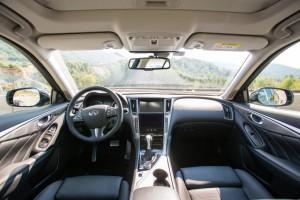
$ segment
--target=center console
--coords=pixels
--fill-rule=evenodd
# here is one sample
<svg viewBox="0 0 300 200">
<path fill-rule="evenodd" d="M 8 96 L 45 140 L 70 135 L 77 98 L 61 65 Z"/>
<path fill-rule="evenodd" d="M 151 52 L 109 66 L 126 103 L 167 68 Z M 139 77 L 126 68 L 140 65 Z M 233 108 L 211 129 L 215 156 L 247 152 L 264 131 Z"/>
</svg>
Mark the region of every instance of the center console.
<svg viewBox="0 0 300 200">
<path fill-rule="evenodd" d="M 135 141 L 137 142 L 138 152 L 135 172 L 133 182 L 131 196 L 133 200 L 162 199 L 179 200 L 174 183 L 174 180 L 170 162 L 166 152 L 168 135 L 172 110 L 173 99 L 169 98 L 147 98 L 140 97 L 136 98 L 129 98 L 128 100 L 130 108 L 130 112 L 132 119 L 132 124 L 134 131 Z"/>
<path fill-rule="evenodd" d="M 133 119 L 136 138 L 139 138 L 139 144 L 140 148 L 139 155 L 139 170 L 149 170 L 159 157 L 166 152 L 166 142 L 171 112 L 172 99 L 162 98 L 131 98 L 130 101 L 131 112 Z"/>
<path fill-rule="evenodd" d="M 172 99 L 168 98 L 130 98 L 129 101 L 130 108 L 133 124 L 135 137 L 139 147 L 138 154 L 138 159 L 133 184 L 133 191 L 147 187 L 165 187 L 174 190 L 173 178 L 168 158 L 166 154 L 166 149 L 169 127 L 172 109 Z"/>
<path fill-rule="evenodd" d="M 141 148 L 144 149 L 147 147 L 147 143 L 146 136 L 151 136 L 152 138 L 152 145 L 151 145 L 153 149 L 163 149 L 163 142 L 165 114 L 165 103 L 164 99 L 139 99 L 138 102 L 138 110 L 139 131 L 141 142 L 140 140 Z"/>
</svg>

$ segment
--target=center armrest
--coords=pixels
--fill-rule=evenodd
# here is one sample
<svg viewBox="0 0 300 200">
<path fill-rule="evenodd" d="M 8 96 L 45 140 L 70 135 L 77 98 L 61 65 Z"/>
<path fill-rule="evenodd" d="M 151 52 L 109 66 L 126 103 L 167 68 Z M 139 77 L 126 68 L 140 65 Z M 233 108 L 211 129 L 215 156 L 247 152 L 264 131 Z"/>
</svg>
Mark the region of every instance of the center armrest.
<svg viewBox="0 0 300 200">
<path fill-rule="evenodd" d="M 172 189 L 168 187 L 158 186 L 155 186 L 151 187 L 146 187 L 140 188 L 135 190 L 133 194 L 133 200 L 151 200 L 155 199 L 166 200 L 180 200 L 178 194 Z"/>
</svg>

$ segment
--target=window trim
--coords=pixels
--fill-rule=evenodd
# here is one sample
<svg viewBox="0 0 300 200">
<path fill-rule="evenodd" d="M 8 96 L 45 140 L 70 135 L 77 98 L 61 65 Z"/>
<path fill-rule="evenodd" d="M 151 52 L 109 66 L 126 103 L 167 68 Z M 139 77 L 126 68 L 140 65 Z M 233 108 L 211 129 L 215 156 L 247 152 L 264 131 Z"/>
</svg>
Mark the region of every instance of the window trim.
<svg viewBox="0 0 300 200">
<path fill-rule="evenodd" d="M 31 53 L 26 49 L 13 41 L 1 35 L 0 34 L 0 39 L 7 43 L 7 44 L 11 46 L 17 50 L 32 63 L 35 68 L 36 66 L 36 68 L 46 80 L 49 84 L 51 86 L 52 90 L 50 94 L 50 102 L 51 104 L 56 103 L 56 100 L 59 99 L 61 100 L 61 98 L 58 98 L 59 94 L 62 97 L 64 102 L 67 100 L 67 99 L 64 94 L 51 75 L 38 59 Z M 55 90 L 57 95 L 55 98 L 51 95 L 55 94 L 55 92 L 52 91 Z M 52 101 L 55 100 L 54 102 Z"/>
<path fill-rule="evenodd" d="M 292 42 L 281 48 L 275 52 L 271 55 L 264 61 L 262 63 L 250 76 L 247 80 L 242 86 L 237 93 L 234 98 L 234 101 L 239 102 L 245 103 L 249 103 L 249 93 L 248 88 L 250 85 L 261 72 L 278 56 L 286 50 L 292 46 L 297 43 L 300 43 L 300 39 L 297 40 Z"/>
</svg>

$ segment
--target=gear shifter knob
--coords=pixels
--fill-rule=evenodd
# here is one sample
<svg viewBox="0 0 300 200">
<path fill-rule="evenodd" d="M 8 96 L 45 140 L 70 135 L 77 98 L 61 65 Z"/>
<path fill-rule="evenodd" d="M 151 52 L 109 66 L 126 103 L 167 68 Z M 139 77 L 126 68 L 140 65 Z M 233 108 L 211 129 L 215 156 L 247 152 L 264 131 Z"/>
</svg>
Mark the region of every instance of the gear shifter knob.
<svg viewBox="0 0 300 200">
<path fill-rule="evenodd" d="M 152 148 L 152 136 L 149 134 L 147 135 L 146 136 L 147 150 L 151 150 Z"/>
</svg>

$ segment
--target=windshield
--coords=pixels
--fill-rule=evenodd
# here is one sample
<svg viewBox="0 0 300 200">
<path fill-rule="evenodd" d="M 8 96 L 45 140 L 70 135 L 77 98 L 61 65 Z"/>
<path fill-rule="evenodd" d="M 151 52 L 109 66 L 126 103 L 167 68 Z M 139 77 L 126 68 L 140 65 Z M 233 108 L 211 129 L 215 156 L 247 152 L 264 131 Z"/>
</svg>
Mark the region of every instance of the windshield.
<svg viewBox="0 0 300 200">
<path fill-rule="evenodd" d="M 77 85 L 78 89 L 82 89 L 89 86 L 99 85 L 112 88 L 125 89 L 135 89 L 173 91 L 183 91 L 191 93 L 196 93 L 200 91 L 212 91 L 219 93 L 224 90 L 233 78 L 249 54 L 248 52 L 190 50 L 186 50 L 183 56 L 169 55 L 171 65 L 170 69 L 162 70 L 145 71 L 141 70 L 133 70 L 128 68 L 128 62 L 130 58 L 143 57 L 148 57 L 150 54 L 134 54 L 122 49 L 123 50 L 102 50 L 80 51 L 59 51 L 72 77 Z"/>
</svg>

